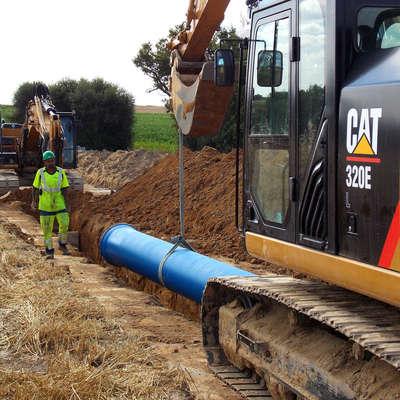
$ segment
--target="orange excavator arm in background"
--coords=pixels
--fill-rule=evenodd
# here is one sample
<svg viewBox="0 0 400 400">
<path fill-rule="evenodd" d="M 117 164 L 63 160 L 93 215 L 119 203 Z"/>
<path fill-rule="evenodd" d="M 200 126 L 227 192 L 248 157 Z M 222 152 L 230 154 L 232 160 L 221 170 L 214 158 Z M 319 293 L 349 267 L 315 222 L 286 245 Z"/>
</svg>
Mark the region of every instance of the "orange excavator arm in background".
<svg viewBox="0 0 400 400">
<path fill-rule="evenodd" d="M 25 120 L 22 131 L 22 138 L 19 150 L 19 158 L 24 171 L 35 171 L 41 164 L 42 151 L 51 150 L 55 153 L 58 165 L 62 166 L 63 162 L 62 155 L 63 144 L 64 138 L 61 120 L 49 94 L 48 88 L 44 85 L 38 85 L 33 99 L 29 101 L 27 106 Z"/>
<path fill-rule="evenodd" d="M 180 33 L 169 45 L 172 51 L 171 60 L 171 78 L 170 85 L 172 106 L 178 126 L 184 135 L 197 136 L 216 135 L 221 129 L 233 92 L 233 87 L 219 87 L 214 84 L 214 65 L 212 60 L 207 59 L 206 52 L 214 34 L 224 19 L 224 14 L 230 0 L 190 0 L 187 16 L 187 23 L 186 30 Z"/>
</svg>

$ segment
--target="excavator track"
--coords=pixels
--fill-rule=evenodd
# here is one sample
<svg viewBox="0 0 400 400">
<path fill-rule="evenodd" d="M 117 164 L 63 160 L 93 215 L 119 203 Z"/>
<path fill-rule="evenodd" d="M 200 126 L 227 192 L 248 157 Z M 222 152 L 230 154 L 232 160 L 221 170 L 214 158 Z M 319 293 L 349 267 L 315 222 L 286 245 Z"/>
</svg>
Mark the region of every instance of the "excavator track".
<svg viewBox="0 0 400 400">
<path fill-rule="evenodd" d="M 203 328 L 203 340 L 211 369 L 227 367 L 233 364 L 240 372 L 251 368 L 266 384 L 264 388 L 276 393 L 274 399 L 321 399 L 325 400 L 372 399 L 400 399 L 400 313 L 396 308 L 325 283 L 302 280 L 285 276 L 269 275 L 265 276 L 221 278 L 209 281 L 205 291 L 202 308 Z M 358 375 L 371 380 L 386 380 L 378 396 L 375 388 L 363 389 L 356 386 L 353 377 Z M 311 348 L 312 342 L 323 343 L 324 336 L 329 336 L 327 342 L 336 343 L 328 349 L 333 358 L 327 362 L 323 350 Z M 385 371 L 380 378 L 369 377 L 371 365 Z M 270 335 L 268 331 L 281 324 L 284 316 L 288 316 L 281 329 Z M 302 344 L 300 337 L 304 338 L 305 352 L 297 353 Z M 339 374 L 334 370 L 339 363 L 343 364 Z M 347 353 L 351 353 L 349 360 L 342 361 Z M 298 341 L 291 344 L 291 337 Z M 284 339 L 278 338 L 281 332 Z M 248 399 L 256 398 L 244 395 Z"/>
<path fill-rule="evenodd" d="M 242 371 L 229 364 L 218 366 L 210 366 L 210 368 L 215 375 L 229 386 L 231 387 L 245 398 L 251 400 L 271 400 L 273 399 L 269 392 L 265 386 L 265 382 L 250 370 L 246 370 Z"/>
<path fill-rule="evenodd" d="M 18 189 L 20 185 L 20 181 L 18 176 L 16 172 L 12 170 L 0 170 L 0 196 L 12 191 L 18 190 Z"/>
<path fill-rule="evenodd" d="M 84 188 L 84 181 L 81 175 L 75 170 L 68 170 L 67 172 L 68 176 L 69 184 L 70 182 L 70 187 L 74 190 L 78 191 L 83 192 Z"/>
</svg>

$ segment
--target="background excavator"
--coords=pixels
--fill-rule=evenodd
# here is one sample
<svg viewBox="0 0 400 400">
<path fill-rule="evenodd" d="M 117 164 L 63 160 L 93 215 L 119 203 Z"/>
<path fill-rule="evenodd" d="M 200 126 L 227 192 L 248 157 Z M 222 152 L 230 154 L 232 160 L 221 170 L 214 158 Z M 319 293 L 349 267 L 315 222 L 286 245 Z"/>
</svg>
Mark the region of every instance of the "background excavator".
<svg viewBox="0 0 400 400">
<path fill-rule="evenodd" d="M 248 252 L 254 256 L 289 268 L 314 279 L 297 279 L 290 276 L 257 276 L 215 279 L 209 282 L 202 299 L 203 339 L 210 366 L 216 374 L 248 399 L 310 399 L 333 400 L 400 398 L 400 146 L 398 100 L 400 88 L 400 1 L 354 0 L 247 0 L 251 21 L 251 35 L 244 43 L 248 47 L 244 110 L 244 139 L 242 231 Z M 228 49 L 219 49 L 212 61 L 205 56 L 211 38 L 223 20 L 229 0 L 190 0 L 186 29 L 172 43 L 171 97 L 176 120 L 183 135 L 217 135 L 232 94 L 236 74 L 233 52 Z"/>
<path fill-rule="evenodd" d="M 23 124 L 5 123 L 1 124 L 0 139 L 0 189 L 2 193 L 17 189 L 24 186 L 31 186 L 35 172 L 42 166 L 42 153 L 47 150 L 52 150 L 56 156 L 56 163 L 61 167 L 67 169 L 71 187 L 76 190 L 83 190 L 83 180 L 74 170 L 77 166 L 77 121 L 73 112 L 60 112 L 56 110 L 49 93 L 48 88 L 41 84 L 36 87 L 33 99 L 28 102 L 26 109 L 25 120 Z"/>
</svg>

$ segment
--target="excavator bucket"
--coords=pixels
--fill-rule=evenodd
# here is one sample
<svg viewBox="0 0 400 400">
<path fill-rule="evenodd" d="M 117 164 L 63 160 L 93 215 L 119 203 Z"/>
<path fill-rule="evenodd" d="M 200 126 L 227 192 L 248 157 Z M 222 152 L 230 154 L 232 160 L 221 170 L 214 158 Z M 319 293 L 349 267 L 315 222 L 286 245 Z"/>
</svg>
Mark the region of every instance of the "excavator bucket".
<svg viewBox="0 0 400 400">
<path fill-rule="evenodd" d="M 223 20 L 225 11 L 230 0 L 190 0 L 187 16 L 186 30 L 180 33 L 169 45 L 173 53 L 172 57 L 171 88 L 172 105 L 177 123 L 183 134 L 195 137 L 216 135 L 220 131 L 233 94 L 233 87 L 219 87 L 214 84 L 214 72 L 213 63 L 205 60 L 205 53 L 214 34 Z"/>
<path fill-rule="evenodd" d="M 214 67 L 213 62 L 206 62 L 198 76 L 180 74 L 175 65 L 172 69 L 171 78 L 172 105 L 177 123 L 183 134 L 195 137 L 202 136 L 210 136 L 218 134 L 221 128 L 234 91 L 233 87 L 220 87 L 214 84 Z"/>
</svg>

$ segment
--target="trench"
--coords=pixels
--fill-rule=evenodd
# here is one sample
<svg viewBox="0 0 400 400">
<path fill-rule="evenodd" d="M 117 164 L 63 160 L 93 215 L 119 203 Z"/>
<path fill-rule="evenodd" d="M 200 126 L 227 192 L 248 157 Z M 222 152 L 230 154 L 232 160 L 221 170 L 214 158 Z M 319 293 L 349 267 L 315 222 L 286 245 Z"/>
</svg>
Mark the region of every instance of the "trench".
<svg viewBox="0 0 400 400">
<path fill-rule="evenodd" d="M 192 302 L 125 268 L 112 266 L 102 263 L 98 247 L 99 240 L 104 230 L 116 222 L 133 222 L 118 215 L 124 215 L 123 210 L 115 209 L 113 214 L 104 212 L 110 205 L 111 197 L 97 198 L 89 193 L 76 193 L 72 202 L 71 229 L 80 232 L 80 251 L 90 259 L 92 263 L 101 263 L 117 280 L 115 290 L 128 286 L 131 289 L 140 290 L 141 295 L 132 291 L 130 295 L 137 297 L 149 295 L 146 300 L 158 306 L 162 305 L 164 310 L 169 309 L 181 313 L 185 321 L 194 320 L 192 327 L 195 326 L 197 330 L 196 339 L 196 354 L 191 355 L 191 362 L 200 362 L 203 367 L 202 374 L 206 374 L 207 365 L 202 351 L 199 321 L 199 306 Z M 25 213 L 33 214 L 29 207 L 30 201 L 30 190 L 20 191 L 16 196 L 9 199 L 9 201 L 17 201 Z M 154 334 L 170 329 L 171 325 L 166 321 L 158 320 L 158 313 L 162 312 L 157 310 L 157 325 L 154 330 Z M 265 273 L 265 264 L 250 265 L 241 263 L 241 267 L 250 269 L 257 273 Z M 179 359 L 182 363 L 193 348 L 189 347 L 188 353 L 185 348 L 179 350 Z M 142 224 L 142 230 L 151 235 L 161 237 L 159 233 L 151 229 L 144 229 Z M 234 399 L 235 394 L 231 393 L 225 398 Z M 82 275 L 86 274 L 87 270 L 82 270 Z M 162 239 L 169 239 L 165 235 Z M 185 330 L 184 324 L 180 326 Z M 204 391 L 206 386 L 202 383 Z M 159 351 L 165 352 L 165 348 Z"/>
<path fill-rule="evenodd" d="M 114 266 L 107 263 L 101 257 L 98 244 L 102 234 L 105 230 L 117 221 L 100 213 L 92 213 L 93 206 L 100 201 L 107 201 L 107 195 L 102 195 L 98 197 L 89 192 L 84 193 L 74 192 L 71 196 L 71 216 L 70 231 L 74 231 L 79 233 L 79 251 L 87 257 L 91 262 L 105 266 L 111 270 L 115 277 L 122 281 L 121 283 L 133 289 L 145 292 L 155 297 L 157 302 L 167 308 L 182 314 L 188 319 L 196 321 L 200 321 L 200 306 L 193 301 L 186 298 L 126 268 Z M 7 199 L 7 203 L 18 202 L 21 209 L 27 214 L 33 216 L 38 222 L 38 214 L 30 209 L 31 189 L 24 189 L 17 192 Z"/>
<path fill-rule="evenodd" d="M 140 281 L 139 277 L 133 274 L 124 274 L 124 269 L 104 264 L 95 263 L 95 258 L 89 257 L 89 250 L 85 253 L 76 249 L 71 246 L 72 256 L 63 256 L 56 252 L 54 263 L 55 268 L 68 268 L 74 284 L 86 291 L 104 307 L 110 320 L 116 317 L 120 318 L 126 330 L 133 329 L 137 330 L 152 343 L 156 352 L 162 357 L 166 358 L 172 367 L 181 369 L 187 376 L 194 398 L 203 400 L 210 399 L 209 394 L 213 393 L 213 399 L 220 400 L 228 398 L 233 400 L 240 399 L 235 393 L 221 382 L 209 371 L 202 346 L 201 331 L 198 321 L 192 321 L 198 317 L 198 306 L 192 302 L 186 303 L 185 299 L 174 298 L 166 289 Z M 14 198 L 0 205 L 0 220 L 7 229 L 31 245 L 42 248 L 41 232 L 36 216 L 28 207 L 29 192 L 18 195 L 19 199 Z M 83 240 L 83 247 L 92 243 Z M 173 308 L 180 309 L 179 313 L 175 312 Z"/>
<path fill-rule="evenodd" d="M 104 231 L 115 223 L 113 220 L 104 220 L 104 215 L 98 214 L 91 215 L 86 219 L 82 217 L 82 212 L 79 210 L 71 213 L 71 229 L 79 232 L 80 244 L 80 250 L 89 258 L 94 262 L 106 265 L 112 270 L 116 277 L 124 282 L 127 286 L 137 290 L 143 291 L 156 297 L 158 302 L 163 306 L 182 314 L 187 318 L 191 320 L 199 321 L 200 317 L 200 306 L 193 301 L 182 296 L 124 267 L 113 266 L 105 262 L 102 258 L 99 251 L 99 243 L 101 236 Z"/>
</svg>

